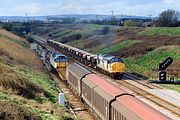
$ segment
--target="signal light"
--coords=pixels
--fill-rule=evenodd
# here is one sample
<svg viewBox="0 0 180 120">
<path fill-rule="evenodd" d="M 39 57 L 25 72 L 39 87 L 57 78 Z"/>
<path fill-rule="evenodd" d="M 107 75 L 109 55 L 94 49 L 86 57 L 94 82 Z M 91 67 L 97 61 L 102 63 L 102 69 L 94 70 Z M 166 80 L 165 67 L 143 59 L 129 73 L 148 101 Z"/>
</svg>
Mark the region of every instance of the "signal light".
<svg viewBox="0 0 180 120">
<path fill-rule="evenodd" d="M 166 81 L 166 71 L 160 71 L 159 74 L 159 81 Z"/>
<path fill-rule="evenodd" d="M 165 70 L 173 61 L 174 60 L 170 57 L 168 57 L 165 61 L 159 64 L 159 70 Z"/>
</svg>

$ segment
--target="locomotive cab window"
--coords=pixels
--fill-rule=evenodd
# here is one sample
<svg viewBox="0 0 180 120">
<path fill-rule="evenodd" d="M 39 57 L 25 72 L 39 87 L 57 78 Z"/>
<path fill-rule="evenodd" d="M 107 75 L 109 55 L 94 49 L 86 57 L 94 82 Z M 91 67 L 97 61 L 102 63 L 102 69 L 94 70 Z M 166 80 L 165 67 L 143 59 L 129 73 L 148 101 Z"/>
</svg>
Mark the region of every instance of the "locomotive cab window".
<svg viewBox="0 0 180 120">
<path fill-rule="evenodd" d="M 59 57 L 54 60 L 56 62 L 68 62 L 68 59 L 65 57 Z"/>
<path fill-rule="evenodd" d="M 123 60 L 119 58 L 114 58 L 110 60 L 109 63 L 118 62 L 122 62 L 123 64 Z"/>
<path fill-rule="evenodd" d="M 55 62 L 67 62 L 67 59 L 55 59 Z"/>
</svg>

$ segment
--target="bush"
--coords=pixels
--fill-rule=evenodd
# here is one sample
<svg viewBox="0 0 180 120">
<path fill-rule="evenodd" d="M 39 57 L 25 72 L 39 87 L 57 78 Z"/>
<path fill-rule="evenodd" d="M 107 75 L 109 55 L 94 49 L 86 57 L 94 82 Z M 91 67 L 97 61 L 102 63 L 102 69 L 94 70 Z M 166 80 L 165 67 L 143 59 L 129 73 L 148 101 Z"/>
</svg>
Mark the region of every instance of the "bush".
<svg viewBox="0 0 180 120">
<path fill-rule="evenodd" d="M 103 27 L 102 31 L 102 35 L 108 34 L 109 32 L 109 28 L 110 27 L 107 26 Z"/>
<path fill-rule="evenodd" d="M 33 43 L 34 41 L 32 37 L 31 36 L 27 36 L 26 38 L 29 43 Z"/>
<path fill-rule="evenodd" d="M 128 20 L 124 22 L 124 26 L 129 27 L 136 26 L 139 27 L 137 26 L 142 26 L 142 23 L 136 21 L 130 20 Z"/>
</svg>

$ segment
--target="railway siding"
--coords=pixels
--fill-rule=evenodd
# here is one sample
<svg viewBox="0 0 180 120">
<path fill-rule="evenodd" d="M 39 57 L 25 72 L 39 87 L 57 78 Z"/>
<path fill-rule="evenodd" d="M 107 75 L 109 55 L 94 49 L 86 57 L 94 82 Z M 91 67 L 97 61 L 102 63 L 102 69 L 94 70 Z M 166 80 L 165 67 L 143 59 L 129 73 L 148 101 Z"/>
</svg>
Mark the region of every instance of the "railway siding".
<svg viewBox="0 0 180 120">
<path fill-rule="evenodd" d="M 180 107 L 180 101 L 179 103 L 180 99 L 180 93 L 179 93 L 175 91 L 163 89 L 162 90 L 156 89 L 158 90 L 153 89 L 148 91 L 152 93 L 153 93 L 153 94 L 162 98 L 166 100 L 167 101 L 168 101 L 173 104 L 175 104 Z"/>
<path fill-rule="evenodd" d="M 177 92 L 172 90 L 164 89 L 156 87 L 157 86 L 150 86 L 153 85 L 153 84 L 146 82 L 147 83 L 143 82 L 144 83 L 145 84 L 140 84 L 138 83 L 142 83 L 142 82 L 138 81 L 139 82 L 135 81 L 130 80 L 132 81 L 128 80 L 126 80 L 126 82 L 128 82 L 138 87 L 142 88 L 142 89 L 147 91 L 152 94 L 165 100 L 171 103 L 177 105 L 175 106 L 180 106 L 180 102 L 179 104 L 180 98 L 180 93 Z M 148 86 L 150 87 L 147 87 Z"/>
<path fill-rule="evenodd" d="M 173 104 L 166 100 L 160 97 L 153 94 L 147 90 L 143 89 L 142 86 L 137 86 L 129 82 L 125 81 L 117 81 L 119 84 L 124 86 L 134 92 L 136 95 L 141 96 L 147 100 L 152 102 L 156 104 L 158 106 L 168 111 L 168 115 L 169 114 L 169 112 L 172 114 L 174 114 L 174 118 L 176 119 L 180 117 L 180 107 L 175 104 Z M 169 116 L 173 116 L 171 115 L 169 115 Z"/>
</svg>

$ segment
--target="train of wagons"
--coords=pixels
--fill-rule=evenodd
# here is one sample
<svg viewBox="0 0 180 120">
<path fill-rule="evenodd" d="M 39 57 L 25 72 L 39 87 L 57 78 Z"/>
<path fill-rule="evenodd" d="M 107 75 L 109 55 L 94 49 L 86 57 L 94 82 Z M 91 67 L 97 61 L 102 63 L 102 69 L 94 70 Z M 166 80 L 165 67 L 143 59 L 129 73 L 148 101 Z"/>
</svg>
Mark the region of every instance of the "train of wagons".
<svg viewBox="0 0 180 120">
<path fill-rule="evenodd" d="M 122 79 L 123 76 L 125 71 L 125 66 L 122 59 L 118 57 L 106 54 L 95 55 L 84 51 L 70 46 L 56 41 L 51 40 L 47 40 L 47 43 L 54 47 L 55 47 L 60 50 L 70 55 L 74 58 L 75 58 L 80 61 L 94 68 L 95 68 L 101 72 L 102 72 L 107 75 L 113 78 L 118 79 Z"/>
<path fill-rule="evenodd" d="M 66 74 L 67 81 L 71 88 L 90 109 L 96 116 L 99 120 L 169 120 L 170 118 L 161 113 L 148 105 L 145 103 L 139 100 L 133 95 L 125 91 L 118 86 L 114 84 L 109 80 L 102 77 L 94 73 L 77 63 L 73 63 L 68 65 L 67 69 Z"/>
<path fill-rule="evenodd" d="M 170 118 L 156 110 L 150 106 L 136 98 L 135 96 L 129 93 L 122 89 L 118 86 L 114 84 L 109 80 L 102 77 L 96 74 L 79 64 L 74 62 L 74 63 L 68 65 L 67 62 L 68 60 L 66 56 L 60 53 L 56 52 L 49 52 L 48 55 L 44 55 L 46 61 L 46 58 L 54 69 L 59 69 L 59 67 L 66 67 L 67 65 L 66 72 L 66 76 L 67 82 L 70 87 L 74 93 L 78 95 L 81 100 L 85 103 L 93 114 L 100 120 L 169 120 Z"/>
</svg>

